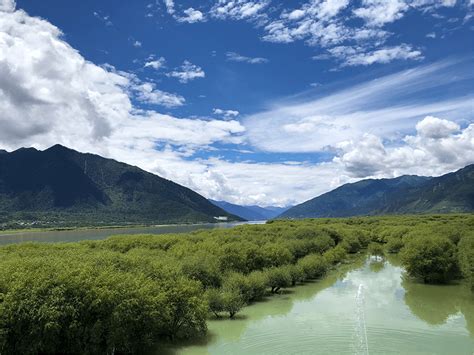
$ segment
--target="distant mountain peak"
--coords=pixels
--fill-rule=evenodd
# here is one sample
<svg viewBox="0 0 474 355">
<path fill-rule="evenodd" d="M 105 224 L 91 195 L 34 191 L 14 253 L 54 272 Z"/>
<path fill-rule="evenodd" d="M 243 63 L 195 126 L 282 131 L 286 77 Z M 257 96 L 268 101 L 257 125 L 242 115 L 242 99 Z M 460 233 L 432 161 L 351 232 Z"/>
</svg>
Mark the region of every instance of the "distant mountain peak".
<svg viewBox="0 0 474 355">
<path fill-rule="evenodd" d="M 347 217 L 352 216 L 390 214 L 423 213 L 466 212 L 474 212 L 474 165 L 470 165 L 455 172 L 438 177 L 428 177 L 412 175 L 405 175 L 390 179 L 368 179 L 349 184 L 345 184 L 331 191 L 291 208 L 279 217 L 287 218 Z"/>
<path fill-rule="evenodd" d="M 81 153 L 58 144 L 42 151 L 31 148 L 23 148 L 8 154 L 0 154 L 0 214 L 9 215 L 16 214 L 27 215 L 33 218 L 58 218 L 68 221 L 96 224 L 151 223 L 215 222 L 215 217 L 226 217 L 230 220 L 241 220 L 210 203 L 202 196 L 187 188 L 135 167 L 96 155 Z"/>
</svg>

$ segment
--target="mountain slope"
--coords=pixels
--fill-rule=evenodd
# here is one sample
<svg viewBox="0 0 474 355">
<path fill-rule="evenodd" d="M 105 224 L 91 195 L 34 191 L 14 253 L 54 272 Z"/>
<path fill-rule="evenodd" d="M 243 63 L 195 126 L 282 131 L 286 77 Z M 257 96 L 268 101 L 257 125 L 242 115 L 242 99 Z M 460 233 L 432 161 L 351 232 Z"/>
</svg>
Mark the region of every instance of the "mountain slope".
<svg viewBox="0 0 474 355">
<path fill-rule="evenodd" d="M 389 214 L 428 213 L 467 212 L 474 211 L 474 164 L 456 172 L 433 178 L 414 176 L 404 176 L 392 179 L 368 180 L 363 180 L 356 183 L 344 185 L 334 190 L 296 206 L 283 213 L 278 217 L 285 218 L 346 217 L 351 216 Z"/>
<path fill-rule="evenodd" d="M 23 148 L 13 152 L 0 154 L 0 215 L 27 215 L 34 219 L 56 218 L 73 224 L 143 223 L 213 222 L 215 216 L 226 216 L 232 220 L 240 219 L 210 203 L 205 198 L 189 189 L 135 167 L 96 155 L 80 153 L 62 146 L 57 145 L 44 151 Z"/>
<path fill-rule="evenodd" d="M 219 207 L 232 214 L 240 217 L 246 220 L 251 221 L 259 221 L 271 219 L 279 215 L 288 209 L 286 208 L 277 207 L 269 206 L 271 207 L 249 206 L 244 206 L 228 203 L 230 202 L 222 201 L 209 200 L 210 202 Z"/>
</svg>

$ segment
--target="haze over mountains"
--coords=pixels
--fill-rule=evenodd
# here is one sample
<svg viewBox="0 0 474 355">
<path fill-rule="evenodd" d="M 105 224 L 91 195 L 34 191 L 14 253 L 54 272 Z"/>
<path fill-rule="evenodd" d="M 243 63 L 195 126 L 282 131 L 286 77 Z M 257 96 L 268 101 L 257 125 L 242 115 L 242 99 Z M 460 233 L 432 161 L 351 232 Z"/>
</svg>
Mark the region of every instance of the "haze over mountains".
<svg viewBox="0 0 474 355">
<path fill-rule="evenodd" d="M 23 148 L 10 153 L 0 151 L 0 217 L 5 220 L 9 217 L 62 224 L 86 224 L 161 223 L 215 222 L 215 217 L 224 216 L 231 220 L 240 220 L 240 218 L 232 215 L 212 204 L 204 197 L 189 189 L 135 167 L 96 155 L 80 153 L 62 146 L 57 145 L 43 151 L 39 151 L 33 148 Z"/>
<path fill-rule="evenodd" d="M 251 221 L 259 221 L 268 220 L 274 218 L 278 216 L 290 208 L 291 207 L 278 207 L 274 206 L 262 207 L 254 205 L 248 206 L 243 206 L 230 203 L 225 201 L 221 201 L 209 200 L 209 201 L 223 209 L 229 213 L 240 217 L 246 220 Z"/>
<path fill-rule="evenodd" d="M 296 206 L 283 213 L 279 218 L 305 218 L 358 216 L 367 215 L 428 213 L 474 212 L 474 165 L 470 165 L 455 172 L 438 177 L 403 176 L 392 179 L 382 179 L 378 180 L 370 179 L 344 185 L 334 190 Z"/>
</svg>

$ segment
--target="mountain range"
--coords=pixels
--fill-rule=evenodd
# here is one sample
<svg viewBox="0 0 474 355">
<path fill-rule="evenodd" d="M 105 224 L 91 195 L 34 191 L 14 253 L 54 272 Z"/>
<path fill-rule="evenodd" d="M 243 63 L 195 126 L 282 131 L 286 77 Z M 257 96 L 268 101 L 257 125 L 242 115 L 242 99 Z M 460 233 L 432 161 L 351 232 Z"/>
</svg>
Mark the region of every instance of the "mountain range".
<svg viewBox="0 0 474 355">
<path fill-rule="evenodd" d="M 225 201 L 208 200 L 212 203 L 228 212 L 232 214 L 240 217 L 248 221 L 262 221 L 272 219 L 276 217 L 286 211 L 290 207 L 278 207 L 274 206 L 262 207 L 254 205 L 239 205 L 230 203 Z"/>
<path fill-rule="evenodd" d="M 389 179 L 369 179 L 350 184 L 346 184 L 334 190 L 295 206 L 281 214 L 278 218 L 307 218 L 330 217 L 341 217 L 371 215 L 396 214 L 439 213 L 453 213 L 474 212 L 474 165 L 470 165 L 455 172 L 438 177 L 402 176 L 397 178 Z"/>
<path fill-rule="evenodd" d="M 0 151 L 0 222 L 14 218 L 23 220 L 38 221 L 42 224 L 69 225 L 135 224 L 142 223 L 152 224 L 167 223 L 215 222 L 217 217 L 223 217 L 229 220 L 241 220 L 241 218 L 233 215 L 216 206 L 194 191 L 170 181 L 135 167 L 96 155 L 81 153 L 56 144 L 47 150 L 41 151 L 31 148 L 23 148 L 12 152 Z"/>
</svg>

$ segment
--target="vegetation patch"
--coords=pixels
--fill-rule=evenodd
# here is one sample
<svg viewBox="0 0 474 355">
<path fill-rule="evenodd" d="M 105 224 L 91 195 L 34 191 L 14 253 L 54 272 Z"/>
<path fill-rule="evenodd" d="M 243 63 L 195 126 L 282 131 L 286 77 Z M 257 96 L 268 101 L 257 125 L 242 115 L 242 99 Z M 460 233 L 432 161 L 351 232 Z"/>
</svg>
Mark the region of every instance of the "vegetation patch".
<svg viewBox="0 0 474 355">
<path fill-rule="evenodd" d="M 450 282 L 464 277 L 473 287 L 474 273 L 474 215 L 444 215 L 334 219 L 320 219 L 296 221 L 276 221 L 261 225 L 248 225 L 226 230 L 209 230 L 177 235 L 149 235 L 113 237 L 106 240 L 64 244 L 21 244 L 0 248 L 0 353 L 141 353 L 161 343 L 199 337 L 205 334 L 207 317 L 234 317 L 246 305 L 279 293 L 302 282 L 323 277 L 327 271 L 347 259 L 350 253 L 366 252 L 378 258 L 387 253 L 399 252 L 408 277 L 429 283 Z"/>
</svg>

